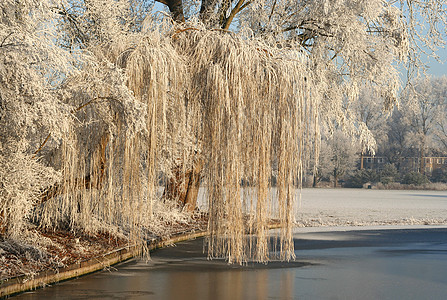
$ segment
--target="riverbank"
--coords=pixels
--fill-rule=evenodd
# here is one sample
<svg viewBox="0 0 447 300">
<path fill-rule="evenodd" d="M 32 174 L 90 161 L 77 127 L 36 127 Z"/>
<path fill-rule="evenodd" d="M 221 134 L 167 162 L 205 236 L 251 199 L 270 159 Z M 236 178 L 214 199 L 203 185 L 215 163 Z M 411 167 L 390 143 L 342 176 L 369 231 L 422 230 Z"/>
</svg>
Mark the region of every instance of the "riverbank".
<svg viewBox="0 0 447 300">
<path fill-rule="evenodd" d="M 46 248 L 41 249 L 41 253 L 35 248 L 24 249 L 24 245 L 17 245 L 12 242 L 4 241 L 0 242 L 0 248 L 2 257 L 0 285 L 0 298 L 5 297 L 26 291 L 44 287 L 50 284 L 74 278 L 107 268 L 118 263 L 140 255 L 144 245 L 131 245 L 123 238 L 112 237 L 106 234 L 88 235 L 82 235 L 61 231 L 53 231 L 51 232 L 33 232 L 46 240 Z M 205 218 L 201 218 L 192 226 L 172 226 L 171 231 L 167 236 L 154 238 L 148 241 L 144 248 L 149 251 L 179 242 L 206 236 L 206 222 Z"/>
<path fill-rule="evenodd" d="M 293 232 L 296 260 L 291 262 L 272 261 L 267 264 L 251 263 L 244 265 L 229 265 L 223 260 L 209 260 L 203 250 L 203 240 L 199 239 L 179 243 L 174 247 L 168 247 L 154 251 L 149 262 L 139 259 L 133 259 L 118 265 L 109 272 L 99 272 L 76 280 L 55 285 L 51 287 L 19 295 L 18 299 L 28 300 L 49 299 L 65 299 L 69 300 L 90 299 L 152 299 L 156 300 L 235 299 L 276 299 L 281 300 L 304 299 L 444 299 L 447 286 L 447 226 L 378 226 L 374 228 L 366 227 L 339 227 L 297 228 Z"/>
</svg>

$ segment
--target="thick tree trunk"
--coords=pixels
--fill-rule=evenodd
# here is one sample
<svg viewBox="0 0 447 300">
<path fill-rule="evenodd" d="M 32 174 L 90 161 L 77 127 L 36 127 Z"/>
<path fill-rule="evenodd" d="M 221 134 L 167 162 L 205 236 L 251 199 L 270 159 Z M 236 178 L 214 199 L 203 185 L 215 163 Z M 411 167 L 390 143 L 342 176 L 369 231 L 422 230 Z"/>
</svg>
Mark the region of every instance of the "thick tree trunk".
<svg viewBox="0 0 447 300">
<path fill-rule="evenodd" d="M 0 214 L 0 237 L 5 235 L 7 230 L 6 220 L 4 220 L 4 214 L 3 210 Z"/>
<path fill-rule="evenodd" d="M 181 0 L 156 0 L 156 1 L 161 3 L 167 5 L 172 15 L 172 17 L 175 21 L 180 23 L 185 22 L 183 6 L 183 1 Z"/>
<path fill-rule="evenodd" d="M 201 177 L 200 174 L 203 167 L 203 163 L 202 161 L 196 162 L 191 170 L 183 170 L 183 166 L 178 166 L 173 172 L 173 178 L 169 178 L 166 184 L 163 196 L 163 199 L 178 201 L 181 206 L 186 210 L 192 212 L 196 208 L 197 200 Z M 237 11 L 235 10 L 229 21 L 225 15 L 226 12 L 230 7 L 232 1 L 224 0 L 220 3 L 219 18 L 214 21 L 215 10 L 219 3 L 217 0 L 202 0 L 200 10 L 199 17 L 202 22 L 208 26 L 212 26 L 218 24 L 223 28 L 228 27 L 235 13 L 239 12 L 244 1 L 239 1 Z M 183 0 L 155 0 L 166 5 L 167 5 L 173 18 L 177 22 L 181 23 L 185 22 L 183 7 Z"/>
<path fill-rule="evenodd" d="M 174 20 L 178 22 L 185 22 L 185 20 L 183 10 L 183 1 L 181 0 L 167 0 L 167 4 L 172 14 Z"/>
<path fill-rule="evenodd" d="M 201 179 L 201 175 L 200 174 L 203 167 L 203 162 L 201 162 L 194 166 L 194 167 L 190 175 L 188 187 L 184 203 L 184 209 L 191 212 L 194 211 L 197 205 L 197 201 L 200 184 Z"/>
<path fill-rule="evenodd" d="M 203 163 L 200 159 L 200 161 L 196 162 L 191 170 L 187 170 L 184 174 L 181 167 L 177 167 L 174 173 L 174 177 L 168 180 L 165 188 L 163 198 L 166 199 L 178 201 L 179 205 L 180 205 L 187 211 L 191 212 L 195 209 L 197 204 L 197 200 L 201 177 L 200 174 L 203 167 Z"/>
<path fill-rule="evenodd" d="M 200 19 L 203 23 L 208 24 L 211 20 L 212 16 L 214 15 L 217 2 L 216 0 L 202 0 L 201 4 L 200 13 Z"/>
</svg>

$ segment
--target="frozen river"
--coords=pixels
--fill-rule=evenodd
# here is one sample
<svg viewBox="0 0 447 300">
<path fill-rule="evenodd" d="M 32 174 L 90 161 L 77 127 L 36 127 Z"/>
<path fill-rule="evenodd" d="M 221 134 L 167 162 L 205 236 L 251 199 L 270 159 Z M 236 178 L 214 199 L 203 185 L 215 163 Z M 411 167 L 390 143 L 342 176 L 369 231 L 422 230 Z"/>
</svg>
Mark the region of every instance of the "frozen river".
<svg viewBox="0 0 447 300">
<path fill-rule="evenodd" d="M 243 267 L 230 265 L 218 260 L 209 261 L 203 253 L 203 240 L 188 241 L 153 253 L 151 262 L 132 260 L 110 269 L 40 290 L 19 295 L 19 299 L 226 299 L 234 300 L 244 299 L 446 299 L 447 291 L 447 193 L 430 191 L 401 191 L 304 189 L 302 193 L 301 205 L 297 210 L 297 226 L 321 226 L 317 227 L 296 228 L 294 234 L 296 261 L 288 263 L 272 262 L 266 265 L 249 264 Z M 427 226 L 423 224 L 444 224 L 440 226 Z M 369 225 L 364 227 L 351 225 Z"/>
<path fill-rule="evenodd" d="M 208 261 L 203 253 L 203 241 L 199 240 L 180 243 L 176 246 L 154 251 L 151 262 L 132 260 L 110 269 L 40 290 L 20 295 L 18 299 L 150 299 L 185 300 L 208 299 L 212 300 L 283 299 L 445 299 L 447 292 L 447 227 L 428 227 L 424 229 L 413 228 L 380 230 L 374 229 L 350 231 L 333 230 L 329 228 L 322 232 L 298 228 L 294 234 L 297 260 L 289 263 L 271 262 L 266 265 L 260 264 L 241 267 L 227 264 L 218 260 Z"/>
</svg>

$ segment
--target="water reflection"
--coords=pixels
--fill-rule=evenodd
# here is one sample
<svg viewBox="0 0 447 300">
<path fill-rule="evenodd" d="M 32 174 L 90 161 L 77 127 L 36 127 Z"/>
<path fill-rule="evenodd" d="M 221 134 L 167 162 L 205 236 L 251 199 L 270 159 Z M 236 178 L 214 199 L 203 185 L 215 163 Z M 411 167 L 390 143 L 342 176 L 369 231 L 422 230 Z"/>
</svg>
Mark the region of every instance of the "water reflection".
<svg viewBox="0 0 447 300">
<path fill-rule="evenodd" d="M 258 269 L 249 271 L 242 270 L 222 271 L 215 271 L 217 270 L 198 272 L 176 271 L 171 270 L 157 275 L 160 285 L 156 288 L 161 292 L 155 294 L 166 299 L 229 299 L 234 300 L 257 299 L 267 299 L 273 297 L 278 297 L 281 299 L 292 299 L 294 292 L 294 272 L 291 268 L 290 270 L 271 273 L 269 269 Z M 154 283 L 148 278 L 148 285 L 154 286 Z"/>
</svg>

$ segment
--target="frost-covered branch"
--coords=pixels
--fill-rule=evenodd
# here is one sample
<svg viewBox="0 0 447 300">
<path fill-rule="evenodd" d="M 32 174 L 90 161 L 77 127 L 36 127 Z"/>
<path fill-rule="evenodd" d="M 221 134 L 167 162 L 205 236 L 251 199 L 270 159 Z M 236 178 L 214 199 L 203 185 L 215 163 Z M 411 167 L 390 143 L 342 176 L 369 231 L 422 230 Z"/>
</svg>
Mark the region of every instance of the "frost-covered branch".
<svg viewBox="0 0 447 300">
<path fill-rule="evenodd" d="M 158 186 L 162 178 L 166 183 L 165 201 L 181 205 L 194 202 L 202 177 L 206 184 L 209 206 L 210 256 L 223 256 L 240 263 L 249 259 L 255 248 L 255 259 L 266 262 L 269 253 L 267 232 L 273 200 L 281 226 L 281 257 L 286 260 L 294 257 L 291 231 L 295 199 L 293 189 L 299 185 L 306 164 L 313 159 L 318 160 L 321 131 L 329 141 L 332 133 L 355 137 L 359 150 L 373 150 L 375 142 L 368 126 L 372 123 L 366 111 L 358 109 L 359 96 L 365 88 L 381 100 L 384 111 L 390 111 L 396 103 L 401 84 L 396 64 L 407 62 L 417 67 L 416 48 L 425 46 L 430 50 L 442 45 L 444 34 L 437 26 L 446 22 L 444 1 L 340 1 L 256 0 L 185 2 L 181 0 L 159 0 L 168 6 L 172 18 L 150 14 L 144 0 L 22 0 L 5 0 L 0 5 L 0 225 L 3 235 L 18 236 L 33 217 L 43 227 L 56 227 L 63 224 L 88 232 L 118 228 L 134 241 L 144 240 L 154 216 L 159 215 L 163 195 Z M 273 171 L 277 179 L 278 198 L 272 199 L 269 193 Z M 243 243 L 247 230 L 259 237 L 255 246 Z M 424 22 L 428 24 L 428 39 L 420 29 Z M 343 159 L 332 157 L 332 163 L 339 162 Z M 342 170 L 338 163 L 334 176 Z M 245 191 L 240 182 L 247 183 Z M 425 18 L 419 22 L 418 14 Z"/>
</svg>

